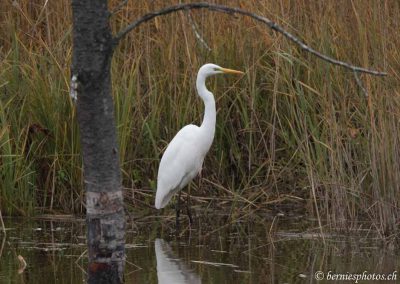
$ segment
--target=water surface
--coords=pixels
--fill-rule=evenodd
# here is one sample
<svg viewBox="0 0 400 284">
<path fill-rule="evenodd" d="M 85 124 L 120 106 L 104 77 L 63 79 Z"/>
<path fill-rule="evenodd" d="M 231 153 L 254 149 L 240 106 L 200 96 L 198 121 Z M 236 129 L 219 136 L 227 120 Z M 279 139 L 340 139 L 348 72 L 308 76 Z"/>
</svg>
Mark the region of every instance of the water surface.
<svg viewBox="0 0 400 284">
<path fill-rule="evenodd" d="M 214 215 L 210 220 L 198 221 L 195 228 L 191 230 L 184 226 L 180 237 L 174 236 L 173 219 L 148 217 L 127 224 L 127 248 L 126 283 L 312 283 L 316 282 L 315 275 L 320 270 L 326 278 L 329 272 L 346 274 L 359 273 L 392 273 L 400 268 L 398 250 L 390 244 L 384 243 L 368 231 L 362 231 L 353 236 L 325 233 L 325 238 L 321 238 L 320 229 L 311 221 L 304 222 L 297 218 L 260 218 L 262 222 L 247 218 L 234 221 Z M 1 234 L 0 283 L 83 283 L 86 278 L 87 257 L 85 239 L 85 220 L 69 217 L 60 219 L 5 219 L 7 234 L 5 238 Z M 24 270 L 21 256 L 27 265 Z M 387 281 L 383 283 L 395 283 Z"/>
</svg>

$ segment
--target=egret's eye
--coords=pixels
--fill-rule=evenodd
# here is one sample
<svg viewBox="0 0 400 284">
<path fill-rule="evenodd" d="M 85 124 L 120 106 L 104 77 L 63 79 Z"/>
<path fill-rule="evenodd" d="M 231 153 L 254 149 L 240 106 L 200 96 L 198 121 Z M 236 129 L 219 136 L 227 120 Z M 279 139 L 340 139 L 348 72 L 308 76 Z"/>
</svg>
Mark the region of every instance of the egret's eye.
<svg viewBox="0 0 400 284">
<path fill-rule="evenodd" d="M 217 68 L 214 68 L 214 71 L 221 71 Z"/>
</svg>

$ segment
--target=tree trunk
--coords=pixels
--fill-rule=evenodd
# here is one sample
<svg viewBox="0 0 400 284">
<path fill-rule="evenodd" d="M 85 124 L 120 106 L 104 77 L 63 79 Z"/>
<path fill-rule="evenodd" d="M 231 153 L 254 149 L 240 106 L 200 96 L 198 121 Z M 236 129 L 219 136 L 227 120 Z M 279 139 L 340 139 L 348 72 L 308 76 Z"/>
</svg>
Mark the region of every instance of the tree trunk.
<svg viewBox="0 0 400 284">
<path fill-rule="evenodd" d="M 77 88 L 77 115 L 80 132 L 86 193 L 87 225 L 87 237 L 89 258 L 88 283 L 122 283 L 125 257 L 125 223 L 122 191 L 113 103 L 111 95 L 111 83 L 110 68 L 113 51 L 111 30 L 109 24 L 109 15 L 107 0 L 72 0 L 73 18 L 73 57 L 72 76 L 76 78 Z"/>
</svg>

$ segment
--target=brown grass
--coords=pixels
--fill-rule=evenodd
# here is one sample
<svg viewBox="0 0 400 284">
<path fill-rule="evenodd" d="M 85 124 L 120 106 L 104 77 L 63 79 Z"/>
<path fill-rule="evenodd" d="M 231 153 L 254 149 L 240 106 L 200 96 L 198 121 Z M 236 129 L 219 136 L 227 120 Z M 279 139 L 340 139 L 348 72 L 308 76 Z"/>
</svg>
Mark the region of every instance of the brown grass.
<svg viewBox="0 0 400 284">
<path fill-rule="evenodd" d="M 212 50 L 208 52 L 197 39 L 184 13 L 158 18 L 133 32 L 121 43 L 114 57 L 113 82 L 123 175 L 129 203 L 137 207 L 153 202 L 158 163 L 161 153 L 178 129 L 191 122 L 200 123 L 203 107 L 194 90 L 194 78 L 200 65 L 209 62 L 246 71 L 244 79 L 222 78 L 211 80 L 209 86 L 215 93 L 218 110 L 217 130 L 214 144 L 205 162 L 202 180 L 194 183 L 192 193 L 213 205 L 230 205 L 232 212 L 249 211 L 269 207 L 271 203 L 288 204 L 287 211 L 299 206 L 318 216 L 333 228 L 354 228 L 359 220 L 368 220 L 383 236 L 398 232 L 400 164 L 399 102 L 399 23 L 400 5 L 395 1 L 304 1 L 215 1 L 257 12 L 275 21 L 316 49 L 330 56 L 359 65 L 390 72 L 386 79 L 361 75 L 368 97 L 359 88 L 351 72 L 325 63 L 305 53 L 281 36 L 248 19 L 203 11 L 191 13 L 203 37 Z M 68 1 L 25 1 L 1 1 L 0 27 L 0 170 L 2 179 L 1 206 L 9 214 L 30 214 L 35 211 L 49 211 L 83 212 L 82 170 L 74 107 L 68 95 L 69 73 L 72 52 L 71 37 L 71 12 Z M 177 2 L 175 1 L 131 1 L 110 20 L 115 33 L 140 15 Z M 29 131 L 34 124 L 49 132 Z M 110 6 L 115 7 L 119 1 L 111 1 Z"/>
</svg>

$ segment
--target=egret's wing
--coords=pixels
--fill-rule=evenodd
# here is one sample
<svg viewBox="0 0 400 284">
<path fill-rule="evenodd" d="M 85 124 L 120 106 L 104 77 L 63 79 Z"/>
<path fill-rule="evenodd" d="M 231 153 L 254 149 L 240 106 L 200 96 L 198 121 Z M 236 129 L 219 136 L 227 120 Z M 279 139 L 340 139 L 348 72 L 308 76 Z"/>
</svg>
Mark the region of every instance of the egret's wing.
<svg viewBox="0 0 400 284">
<path fill-rule="evenodd" d="M 183 187 L 197 174 L 202 163 L 202 157 L 199 161 L 199 151 L 195 146 L 195 142 L 198 135 L 199 128 L 194 125 L 187 125 L 178 132 L 168 146 L 161 160 L 158 173 L 156 198 L 155 205 L 157 209 L 162 208 L 165 206 L 176 192 Z"/>
</svg>

